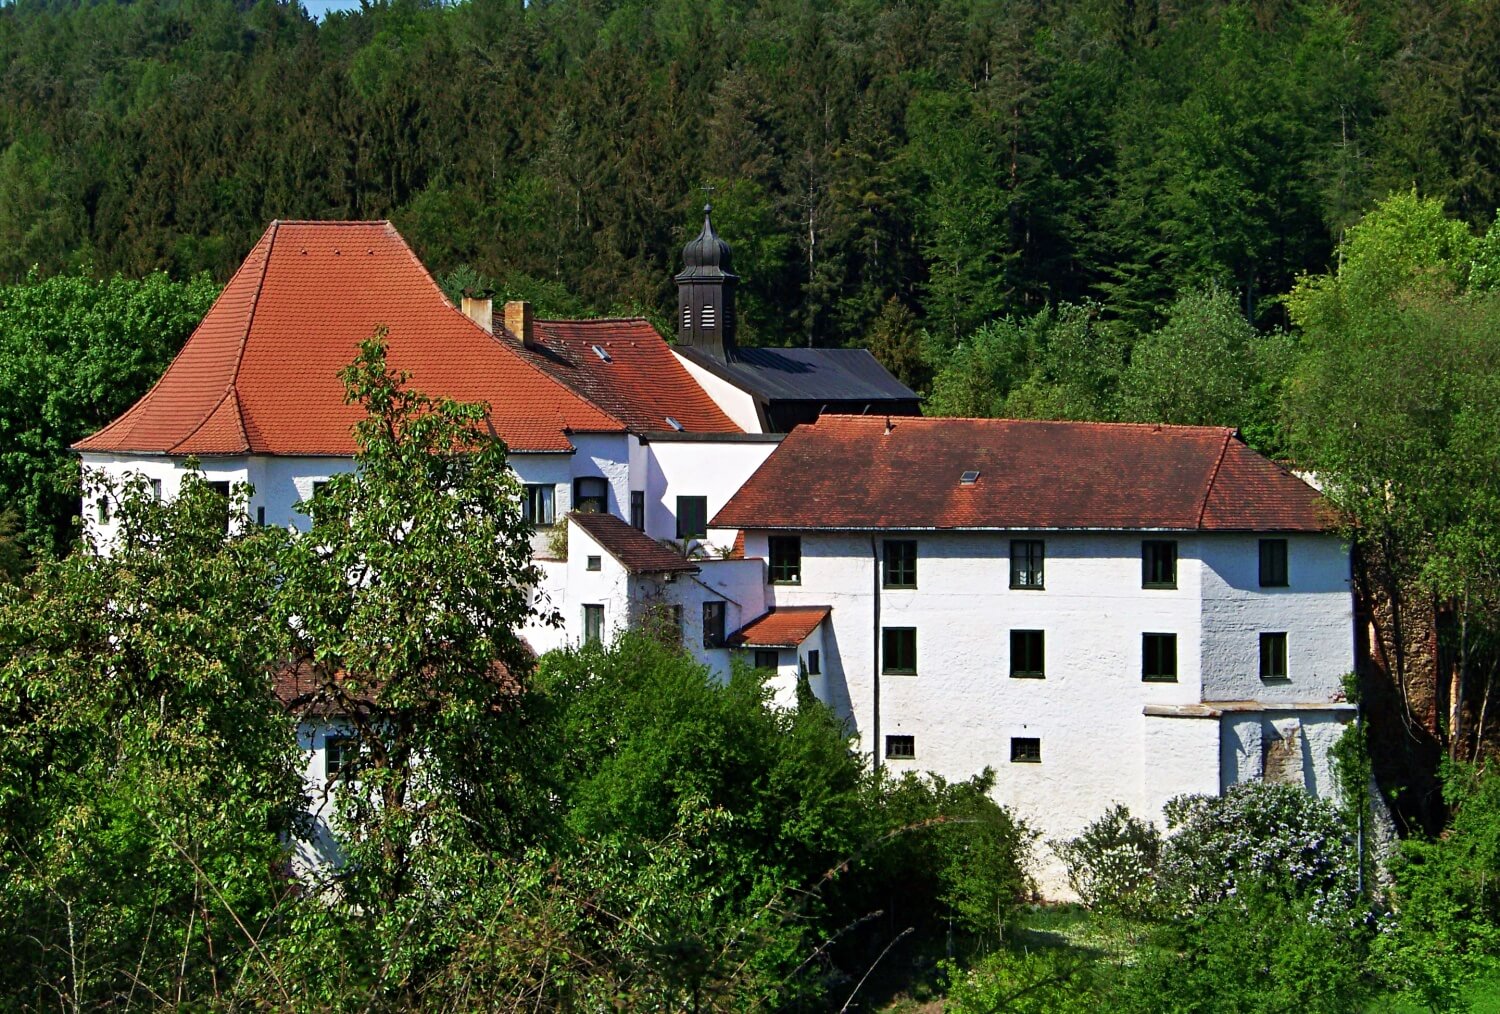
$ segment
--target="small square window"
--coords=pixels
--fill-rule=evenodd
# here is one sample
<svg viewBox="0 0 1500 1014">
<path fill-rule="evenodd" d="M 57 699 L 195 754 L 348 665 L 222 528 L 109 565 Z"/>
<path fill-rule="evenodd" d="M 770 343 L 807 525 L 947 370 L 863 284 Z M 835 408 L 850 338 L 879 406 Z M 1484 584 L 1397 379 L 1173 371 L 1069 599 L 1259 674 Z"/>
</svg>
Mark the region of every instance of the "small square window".
<svg viewBox="0 0 1500 1014">
<path fill-rule="evenodd" d="M 586 644 L 602 642 L 604 629 L 604 608 L 602 604 L 585 604 L 583 608 L 584 612 L 584 640 Z"/>
<path fill-rule="evenodd" d="M 807 653 L 806 660 L 806 671 L 808 675 L 821 675 L 820 658 L 820 650 L 811 650 Z"/>
<path fill-rule="evenodd" d="M 1010 741 L 1011 747 L 1010 758 L 1012 763 L 1041 763 L 1041 752 L 1040 739 L 1033 737 L 1013 737 Z"/>
<path fill-rule="evenodd" d="M 754 652 L 754 667 L 758 669 L 766 669 L 775 670 L 779 668 L 779 651 L 772 649 L 759 649 Z"/>
<path fill-rule="evenodd" d="M 886 740 L 886 759 L 896 759 L 909 760 L 915 758 L 914 736 L 908 735 L 887 735 Z"/>
<path fill-rule="evenodd" d="M 552 526 L 555 522 L 555 486 L 551 484 L 527 484 L 523 487 L 522 514 L 524 520 L 538 527 Z"/>
<path fill-rule="evenodd" d="M 1286 539 L 1261 539 L 1259 543 L 1259 583 L 1261 587 L 1288 587 L 1288 556 Z"/>
<path fill-rule="evenodd" d="M 1142 678 L 1147 681 L 1168 681 L 1175 682 L 1177 678 L 1177 635 L 1167 633 L 1144 633 L 1143 638 L 1143 655 Z"/>
<path fill-rule="evenodd" d="M 678 496 L 677 501 L 677 539 L 704 539 L 707 534 L 707 498 L 703 496 Z"/>
<path fill-rule="evenodd" d="M 631 491 L 630 496 L 630 522 L 633 527 L 639 530 L 645 530 L 645 493 L 641 491 Z"/>
<path fill-rule="evenodd" d="M 351 770 L 359 755 L 359 741 L 357 736 L 350 734 L 327 734 L 324 738 L 325 779 L 330 781 Z"/>
<path fill-rule="evenodd" d="M 1143 540 L 1142 545 L 1142 588 L 1177 588 L 1177 542 L 1173 540 Z"/>
<path fill-rule="evenodd" d="M 1012 540 L 1010 546 L 1010 585 L 1011 589 L 1039 590 L 1044 587 L 1044 548 L 1045 544 L 1043 540 Z"/>
<path fill-rule="evenodd" d="M 915 540 L 885 540 L 884 545 L 883 585 L 887 588 L 917 588 L 917 544 Z"/>
<path fill-rule="evenodd" d="M 1260 677 L 1265 680 L 1289 678 L 1288 662 L 1287 637 L 1286 632 L 1269 632 L 1259 634 L 1260 648 Z"/>
<path fill-rule="evenodd" d="M 1044 657 L 1044 632 L 1039 630 L 1011 630 L 1010 635 L 1010 676 L 1017 678 L 1041 678 L 1045 676 Z"/>
<path fill-rule="evenodd" d="M 794 536 L 770 536 L 768 540 L 769 571 L 771 582 L 777 584 L 799 584 L 801 556 L 800 537 Z"/>
<path fill-rule="evenodd" d="M 602 571 L 602 557 L 598 555 L 590 555 L 586 557 L 586 571 Z"/>
<path fill-rule="evenodd" d="M 883 629 L 882 646 L 882 672 L 892 674 L 915 674 L 917 670 L 917 632 L 915 628 L 903 627 L 887 627 Z"/>
<path fill-rule="evenodd" d="M 713 600 L 702 603 L 702 614 L 703 644 L 705 648 L 723 648 L 725 641 L 726 605 L 724 601 Z"/>
</svg>

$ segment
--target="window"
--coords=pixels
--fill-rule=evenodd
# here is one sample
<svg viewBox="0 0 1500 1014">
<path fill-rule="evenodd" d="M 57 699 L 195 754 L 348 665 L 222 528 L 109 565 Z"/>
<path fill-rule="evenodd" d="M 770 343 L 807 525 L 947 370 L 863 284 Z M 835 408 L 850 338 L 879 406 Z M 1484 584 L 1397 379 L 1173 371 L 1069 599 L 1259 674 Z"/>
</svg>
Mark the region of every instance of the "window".
<svg viewBox="0 0 1500 1014">
<path fill-rule="evenodd" d="M 707 533 L 707 498 L 703 496 L 678 496 L 677 501 L 677 539 L 705 538 Z"/>
<path fill-rule="evenodd" d="M 774 670 L 779 667 L 779 651 L 772 649 L 759 649 L 754 652 L 754 668 L 759 669 L 769 669 Z"/>
<path fill-rule="evenodd" d="M 885 627 L 883 631 L 882 642 L 882 672 L 894 674 L 915 674 L 917 670 L 916 628 Z"/>
<path fill-rule="evenodd" d="M 326 479 L 313 481 L 311 487 L 311 495 L 312 499 L 318 499 L 322 494 L 330 482 Z"/>
<path fill-rule="evenodd" d="M 1044 585 L 1044 540 L 1012 540 L 1010 546 L 1010 588 L 1015 589 L 1042 589 Z"/>
<path fill-rule="evenodd" d="M 703 602 L 702 613 L 703 646 L 707 648 L 720 648 L 724 646 L 726 632 L 725 630 L 726 602 L 717 600 Z"/>
<path fill-rule="evenodd" d="M 1288 587 L 1288 570 L 1287 539 L 1261 539 L 1259 543 L 1259 583 L 1261 587 Z"/>
<path fill-rule="evenodd" d="M 809 676 L 821 674 L 820 659 L 820 650 L 811 650 L 807 653 L 806 660 L 806 671 Z"/>
<path fill-rule="evenodd" d="M 162 499 L 162 481 L 159 479 L 149 479 L 149 485 L 153 499 L 159 503 Z"/>
<path fill-rule="evenodd" d="M 586 557 L 586 571 L 602 571 L 602 557 L 597 555 L 591 555 Z"/>
<path fill-rule="evenodd" d="M 670 647 L 676 647 L 682 645 L 682 607 L 679 603 L 659 607 L 656 614 L 657 637 L 665 644 Z"/>
<path fill-rule="evenodd" d="M 917 543 L 913 540 L 885 540 L 884 545 L 884 556 L 883 583 L 885 588 L 915 588 L 917 584 Z"/>
<path fill-rule="evenodd" d="M 888 759 L 898 759 L 909 760 L 915 758 L 914 736 L 908 735 L 887 735 L 886 740 L 886 747 L 885 754 Z"/>
<path fill-rule="evenodd" d="M 1161 633 L 1144 633 L 1143 638 L 1143 659 L 1142 678 L 1147 681 L 1168 681 L 1175 682 L 1177 678 L 1177 638 L 1175 634 Z"/>
<path fill-rule="evenodd" d="M 773 536 L 768 538 L 768 548 L 770 579 L 772 583 L 787 584 L 799 584 L 801 556 L 800 537 L 794 536 Z"/>
<path fill-rule="evenodd" d="M 602 604 L 585 604 L 583 608 L 584 612 L 584 643 L 599 643 L 603 641 L 604 623 L 604 608 Z"/>
<path fill-rule="evenodd" d="M 1286 679 L 1289 675 L 1288 665 L 1287 636 L 1285 632 L 1260 633 L 1260 677 L 1265 680 L 1276 679 Z"/>
<path fill-rule="evenodd" d="M 266 521 L 266 510 L 264 506 L 258 506 L 256 510 L 256 524 L 260 527 L 265 527 Z"/>
<path fill-rule="evenodd" d="M 527 484 L 523 487 L 522 510 L 523 519 L 535 526 L 543 527 L 555 524 L 555 486 L 551 484 Z"/>
<path fill-rule="evenodd" d="M 111 517 L 110 512 L 109 502 L 107 494 L 101 493 L 97 501 L 97 519 L 100 524 L 105 524 L 109 523 Z"/>
<path fill-rule="evenodd" d="M 1142 544 L 1142 588 L 1175 588 L 1177 584 L 1177 542 L 1170 540 L 1144 540 Z"/>
<path fill-rule="evenodd" d="M 226 534 L 229 530 L 230 512 L 230 483 L 226 481 L 211 481 L 206 484 L 211 491 L 222 500 L 222 529 Z"/>
<path fill-rule="evenodd" d="M 1010 676 L 1017 678 L 1044 678 L 1044 632 L 1040 630 L 1011 630 L 1010 635 Z"/>
<path fill-rule="evenodd" d="M 1040 739 L 1032 737 L 1014 737 L 1010 739 L 1011 749 L 1011 763 L 1041 763 Z"/>
<path fill-rule="evenodd" d="M 604 478 L 592 477 L 574 479 L 573 510 L 586 513 L 605 513 L 607 508 L 607 486 Z"/>
<path fill-rule="evenodd" d="M 349 734 L 325 734 L 324 741 L 325 779 L 330 781 L 350 770 L 358 759 L 359 751 L 359 742 L 357 736 Z"/>
<path fill-rule="evenodd" d="M 645 493 L 641 491 L 632 491 L 630 495 L 630 525 L 639 530 L 644 530 L 645 524 Z"/>
</svg>

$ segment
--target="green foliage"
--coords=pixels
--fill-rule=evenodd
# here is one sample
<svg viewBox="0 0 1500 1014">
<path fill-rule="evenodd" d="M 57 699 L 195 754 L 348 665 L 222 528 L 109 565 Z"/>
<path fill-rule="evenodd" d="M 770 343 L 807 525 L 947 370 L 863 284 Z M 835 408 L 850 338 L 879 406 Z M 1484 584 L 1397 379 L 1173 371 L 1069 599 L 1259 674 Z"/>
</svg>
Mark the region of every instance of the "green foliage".
<svg viewBox="0 0 1500 1014">
<path fill-rule="evenodd" d="M 1090 824 L 1074 839 L 1052 843 L 1052 848 L 1066 866 L 1070 886 L 1084 904 L 1093 910 L 1133 917 L 1148 915 L 1154 908 L 1156 874 L 1162 847 L 1161 835 L 1154 825 L 1135 817 L 1122 805 L 1115 805 Z"/>
<path fill-rule="evenodd" d="M 111 422 L 149 388 L 209 307 L 218 290 L 205 274 L 183 283 L 158 272 L 136 281 L 118 275 L 100 281 L 81 273 L 44 278 L 32 274 L 23 282 L 0 287 L 0 433 L 6 435 L 0 453 L 0 501 L 19 513 L 18 546 L 30 552 L 62 552 L 77 534 L 79 479 L 77 461 L 67 447 Z"/>
<path fill-rule="evenodd" d="M 951 963 L 947 963 L 949 986 L 945 1010 L 957 1014 L 991 1014 L 1002 1011 L 1017 1014 L 1085 1014 L 1099 1009 L 1102 1000 L 1092 967 L 1081 955 L 1070 951 L 1049 949 L 1025 952 L 1001 950 L 989 954 L 968 971 L 961 971 Z"/>
</svg>

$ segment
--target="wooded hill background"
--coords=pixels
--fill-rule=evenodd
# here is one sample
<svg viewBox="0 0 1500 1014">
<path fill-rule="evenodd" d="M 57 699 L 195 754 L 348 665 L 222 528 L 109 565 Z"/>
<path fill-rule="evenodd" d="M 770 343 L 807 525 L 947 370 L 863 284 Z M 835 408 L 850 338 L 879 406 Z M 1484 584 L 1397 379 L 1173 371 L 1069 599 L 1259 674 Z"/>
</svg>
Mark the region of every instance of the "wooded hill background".
<svg viewBox="0 0 1500 1014">
<path fill-rule="evenodd" d="M 1487 223 L 1500 199 L 1500 8 L 1494 2 L 1030 2 L 998 0 L 670 0 L 543 2 L 475 0 L 455 6 L 398 0 L 314 22 L 297 6 L 182 0 L 122 4 L 21 0 L 0 10 L 0 280 L 84 265 L 99 273 L 210 272 L 222 282 L 271 218 L 391 218 L 438 274 L 465 265 L 557 313 L 660 312 L 674 301 L 670 277 L 710 185 L 718 224 L 735 249 L 746 339 L 766 344 L 854 344 L 911 320 L 950 345 L 990 318 L 1093 297 L 1136 327 L 1159 322 L 1174 294 L 1210 282 L 1235 293 L 1259 326 L 1283 321 L 1277 300 L 1299 272 L 1326 270 L 1341 232 L 1387 192 L 1415 187 L 1473 225 Z"/>
</svg>

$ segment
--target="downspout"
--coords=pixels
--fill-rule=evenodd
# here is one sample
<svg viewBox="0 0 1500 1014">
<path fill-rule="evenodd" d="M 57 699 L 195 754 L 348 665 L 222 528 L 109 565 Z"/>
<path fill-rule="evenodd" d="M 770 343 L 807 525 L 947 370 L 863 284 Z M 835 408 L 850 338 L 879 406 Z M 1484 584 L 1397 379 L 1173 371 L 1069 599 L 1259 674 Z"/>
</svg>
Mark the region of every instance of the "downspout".
<svg viewBox="0 0 1500 1014">
<path fill-rule="evenodd" d="M 869 538 L 872 557 L 873 594 L 872 625 L 872 744 L 873 770 L 878 775 L 882 766 L 880 746 L 880 695 L 881 649 L 881 584 L 880 561 L 875 540 L 873 535 Z"/>
</svg>

